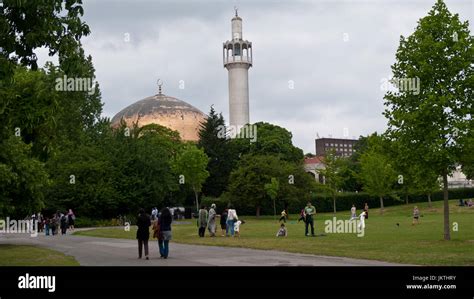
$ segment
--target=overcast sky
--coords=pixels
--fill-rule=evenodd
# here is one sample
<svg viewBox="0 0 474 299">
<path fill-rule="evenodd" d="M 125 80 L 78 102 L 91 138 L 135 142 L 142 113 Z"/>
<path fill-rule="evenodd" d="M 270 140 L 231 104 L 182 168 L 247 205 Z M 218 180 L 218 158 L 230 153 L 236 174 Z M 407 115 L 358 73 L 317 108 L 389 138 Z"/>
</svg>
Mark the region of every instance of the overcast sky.
<svg viewBox="0 0 474 299">
<path fill-rule="evenodd" d="M 317 133 L 322 137 L 344 137 L 346 131 L 349 138 L 385 131 L 386 121 L 382 114 L 384 107 L 381 80 L 389 77 L 400 35 L 406 36 L 412 33 L 420 18 L 426 15 L 436 0 L 402 1 L 293 1 L 257 1 L 224 1 L 130 0 L 124 1 L 84 0 L 84 20 L 93 32 L 82 40 L 86 53 L 92 55 L 98 81 L 101 87 L 104 116 L 112 117 L 123 108 L 157 92 L 157 78 L 163 79 L 163 93 L 184 100 L 207 114 L 211 104 L 228 119 L 228 90 L 227 71 L 222 64 L 222 42 L 231 39 L 231 20 L 236 5 L 243 20 L 243 37 L 253 43 L 253 66 L 249 71 L 250 105 L 250 122 L 266 121 L 284 127 L 292 132 L 294 144 L 307 152 L 315 152 L 314 140 Z M 458 13 L 463 21 L 469 20 L 473 31 L 474 0 L 446 0 L 451 13 Z M 289 80 L 294 81 L 294 89 L 289 88 Z M 184 89 L 180 89 L 179 81 L 184 80 Z"/>
</svg>

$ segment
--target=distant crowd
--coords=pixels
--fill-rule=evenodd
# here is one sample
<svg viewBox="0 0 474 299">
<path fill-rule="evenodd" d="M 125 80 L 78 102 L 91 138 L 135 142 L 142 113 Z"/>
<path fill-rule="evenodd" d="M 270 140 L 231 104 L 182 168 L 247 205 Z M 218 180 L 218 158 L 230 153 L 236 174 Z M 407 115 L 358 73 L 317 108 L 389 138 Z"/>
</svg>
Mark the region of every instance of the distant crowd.
<svg viewBox="0 0 474 299">
<path fill-rule="evenodd" d="M 74 231 L 74 226 L 76 217 L 71 208 L 63 213 L 59 211 L 53 214 L 49 217 L 45 216 L 41 213 L 34 214 L 26 218 L 37 222 L 38 226 L 38 233 L 45 233 L 46 237 L 52 235 L 52 236 L 60 234 L 63 235 L 67 234 L 67 231 Z"/>
</svg>

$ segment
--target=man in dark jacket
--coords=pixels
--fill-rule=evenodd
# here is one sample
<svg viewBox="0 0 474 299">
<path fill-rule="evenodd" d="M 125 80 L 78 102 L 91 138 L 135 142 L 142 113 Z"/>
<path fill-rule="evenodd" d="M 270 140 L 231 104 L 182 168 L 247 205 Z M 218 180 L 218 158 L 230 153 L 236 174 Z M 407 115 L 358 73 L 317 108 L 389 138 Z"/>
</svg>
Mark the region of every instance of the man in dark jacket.
<svg viewBox="0 0 474 299">
<path fill-rule="evenodd" d="M 148 248 L 149 232 L 149 228 L 151 224 L 150 216 L 146 214 L 144 209 L 140 209 L 139 214 L 137 220 L 137 224 L 138 228 L 137 232 L 136 237 L 138 241 L 139 259 L 141 259 L 142 255 L 142 247 L 144 247 L 145 252 L 145 256 L 148 261 L 149 257 L 148 256 L 149 252 Z"/>
</svg>

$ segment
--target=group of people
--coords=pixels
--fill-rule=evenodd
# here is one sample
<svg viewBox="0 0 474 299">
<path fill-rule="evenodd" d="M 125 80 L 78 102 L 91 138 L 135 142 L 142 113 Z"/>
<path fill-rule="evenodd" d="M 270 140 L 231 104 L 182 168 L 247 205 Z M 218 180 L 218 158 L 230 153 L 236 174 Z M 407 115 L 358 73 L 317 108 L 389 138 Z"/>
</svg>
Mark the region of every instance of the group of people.
<svg viewBox="0 0 474 299">
<path fill-rule="evenodd" d="M 240 237 L 240 226 L 246 222 L 240 219 L 239 219 L 236 211 L 231 204 L 219 215 L 216 213 L 216 204 L 212 204 L 208 212 L 207 206 L 201 205 L 198 215 L 197 223 L 198 229 L 198 233 L 199 237 L 204 237 L 207 228 L 211 237 L 216 237 L 217 221 L 218 217 L 221 228 L 221 236 L 234 237 Z"/>
<path fill-rule="evenodd" d="M 172 238 L 171 226 L 172 220 L 172 216 L 170 210 L 167 208 L 163 208 L 160 212 L 155 208 L 152 216 L 147 214 L 144 209 L 140 209 L 137 221 L 138 230 L 137 228 L 136 238 L 138 241 L 138 250 L 139 254 L 137 258 L 141 259 L 144 251 L 146 260 L 149 260 L 149 250 L 148 243 L 150 235 L 149 227 L 152 226 L 153 234 L 153 238 L 157 239 L 160 256 L 160 258 L 167 259 L 169 254 L 169 242 Z"/>
<path fill-rule="evenodd" d="M 464 200 L 460 199 L 459 200 L 459 206 L 464 206 L 471 207 L 473 206 L 473 202 L 472 199 L 462 201 Z"/>
<path fill-rule="evenodd" d="M 50 217 L 47 217 L 40 213 L 34 214 L 31 217 L 32 220 L 37 221 L 38 225 L 38 232 L 40 233 L 44 232 L 46 236 L 53 235 L 59 235 L 57 234 L 66 235 L 68 228 L 70 231 L 74 231 L 75 219 L 75 215 L 71 208 L 69 210 L 63 213 L 59 211 L 59 210 Z"/>
</svg>

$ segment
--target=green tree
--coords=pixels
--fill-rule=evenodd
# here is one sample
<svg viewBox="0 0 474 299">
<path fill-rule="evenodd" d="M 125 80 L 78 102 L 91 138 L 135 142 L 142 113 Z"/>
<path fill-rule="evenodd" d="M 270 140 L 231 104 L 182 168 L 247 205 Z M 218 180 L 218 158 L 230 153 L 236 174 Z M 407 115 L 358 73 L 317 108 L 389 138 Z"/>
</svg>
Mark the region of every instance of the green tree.
<svg viewBox="0 0 474 299">
<path fill-rule="evenodd" d="M 323 159 L 324 165 L 325 163 L 325 168 L 320 170 L 320 174 L 324 177 L 324 183 L 323 188 L 329 193 L 333 200 L 333 207 L 334 215 L 336 212 L 336 200 L 337 194 L 340 190 L 343 182 L 343 176 L 341 175 L 341 171 L 343 167 L 343 162 L 345 158 L 337 157 L 335 151 L 331 151 L 327 153 Z"/>
<path fill-rule="evenodd" d="M 219 197 L 226 188 L 228 184 L 229 176 L 238 159 L 238 155 L 226 134 L 226 127 L 222 114 L 217 114 L 212 106 L 206 121 L 201 124 L 199 135 L 198 147 L 203 149 L 206 154 L 209 158 L 207 169 L 210 175 L 209 176 L 203 185 L 202 190 L 204 194 L 208 196 Z"/>
<path fill-rule="evenodd" d="M 241 154 L 266 155 L 275 155 L 281 158 L 282 160 L 292 162 L 300 162 L 304 159 L 303 151 L 297 147 L 294 146 L 292 142 L 292 133 L 284 128 L 271 124 L 263 122 L 259 122 L 249 126 L 252 128 L 256 125 L 256 132 L 255 137 L 252 141 L 250 138 L 241 138 L 233 140 Z"/>
<path fill-rule="evenodd" d="M 393 185 L 396 181 L 397 177 L 389 159 L 374 146 L 366 152 L 360 157 L 361 167 L 361 173 L 359 174 L 359 178 L 363 186 L 363 190 L 369 194 L 369 195 L 378 196 L 380 200 L 380 212 L 383 213 L 384 209 L 383 197 L 392 194 L 393 190 Z"/>
<path fill-rule="evenodd" d="M 227 194 L 233 203 L 241 207 L 250 208 L 255 209 L 257 218 L 261 215 L 262 208 L 270 207 L 272 203 L 269 199 L 266 191 L 265 186 L 272 178 L 276 178 L 279 182 L 279 189 L 277 199 L 284 205 L 285 210 L 290 206 L 295 205 L 300 203 L 302 198 L 309 198 L 310 191 L 314 188 L 315 181 L 313 177 L 305 172 L 301 163 L 292 163 L 281 159 L 275 155 L 244 155 L 239 162 L 236 169 L 232 171 L 229 182 L 228 190 Z"/>
<path fill-rule="evenodd" d="M 206 169 L 208 164 L 209 158 L 202 149 L 200 149 L 193 145 L 188 145 L 177 155 L 174 166 L 175 174 L 178 175 L 180 180 L 184 179 L 184 183 L 190 185 L 194 193 L 195 197 L 195 201 L 197 210 L 199 210 L 199 204 L 198 195 L 201 190 L 203 184 L 209 176 L 209 173 Z"/>
<path fill-rule="evenodd" d="M 16 217 L 23 218 L 39 211 L 44 207 L 44 189 L 49 185 L 48 175 L 44 167 L 43 163 L 31 157 L 31 145 L 27 145 L 18 137 L 11 136 L 0 142 L 1 151 L 0 152 L 0 214 Z"/>
<path fill-rule="evenodd" d="M 393 76 L 401 82 L 416 83 L 401 88 L 396 92 L 388 92 L 385 96 L 385 103 L 387 107 L 384 114 L 388 119 L 388 125 L 387 136 L 403 145 L 411 155 L 413 160 L 422 155 L 425 168 L 433 169 L 435 173 L 443 178 L 444 200 L 444 240 L 450 240 L 448 189 L 448 176 L 459 162 L 462 145 L 459 141 L 468 133 L 473 111 L 473 77 L 474 55 L 473 38 L 470 34 L 468 22 L 461 22 L 457 14 L 451 14 L 443 1 L 438 0 L 425 18 L 420 19 L 414 33 L 406 38 L 402 36 L 396 55 L 396 61 L 392 68 Z M 418 88 L 415 88 L 417 82 L 412 80 L 419 80 Z"/>
<path fill-rule="evenodd" d="M 277 195 L 278 197 L 279 185 L 279 180 L 273 177 L 271 178 L 271 182 L 264 185 L 264 188 L 267 194 L 272 200 L 273 201 L 274 215 L 275 221 L 276 219 L 276 206 L 275 202 Z"/>
</svg>

